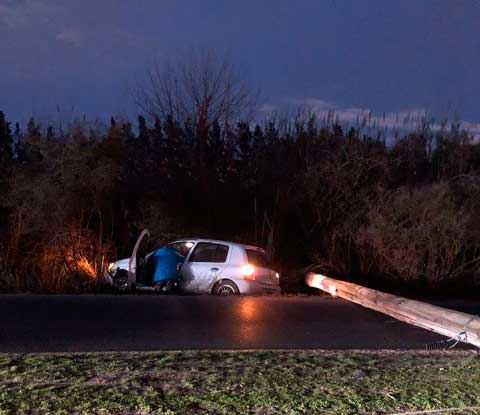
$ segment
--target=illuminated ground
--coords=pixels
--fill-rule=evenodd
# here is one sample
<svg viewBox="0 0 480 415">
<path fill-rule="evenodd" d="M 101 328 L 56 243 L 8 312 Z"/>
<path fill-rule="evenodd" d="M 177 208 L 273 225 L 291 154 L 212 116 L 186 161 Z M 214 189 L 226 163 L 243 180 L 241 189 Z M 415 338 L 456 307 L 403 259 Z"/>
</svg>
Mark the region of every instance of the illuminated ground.
<svg viewBox="0 0 480 415">
<path fill-rule="evenodd" d="M 480 406 L 480 354 L 470 351 L 442 352 L 359 352 L 292 351 L 288 352 L 179 352 L 48 355 L 0 355 L 0 414 L 125 414 L 386 414 L 417 410 L 473 407 Z M 480 413 L 480 409 L 462 412 L 458 408 L 447 413 Z"/>
</svg>

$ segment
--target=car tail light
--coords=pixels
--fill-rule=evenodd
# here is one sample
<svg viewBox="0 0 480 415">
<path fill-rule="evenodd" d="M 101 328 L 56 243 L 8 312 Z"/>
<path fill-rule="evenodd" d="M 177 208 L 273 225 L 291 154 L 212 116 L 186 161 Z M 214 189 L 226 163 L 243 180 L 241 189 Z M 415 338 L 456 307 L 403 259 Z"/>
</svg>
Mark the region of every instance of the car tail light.
<svg viewBox="0 0 480 415">
<path fill-rule="evenodd" d="M 247 264 L 243 266 L 243 276 L 245 280 L 255 281 L 255 279 L 256 279 L 254 274 L 255 272 L 255 268 L 254 266 L 250 264 Z"/>
</svg>

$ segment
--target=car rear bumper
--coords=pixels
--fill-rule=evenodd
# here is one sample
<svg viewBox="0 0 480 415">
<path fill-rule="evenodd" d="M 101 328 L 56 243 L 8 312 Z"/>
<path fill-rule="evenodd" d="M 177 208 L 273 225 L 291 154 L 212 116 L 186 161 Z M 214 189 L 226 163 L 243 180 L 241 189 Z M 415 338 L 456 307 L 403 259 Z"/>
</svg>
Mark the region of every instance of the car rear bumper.
<svg viewBox="0 0 480 415">
<path fill-rule="evenodd" d="M 279 285 L 269 284 L 260 283 L 255 281 L 247 281 L 241 280 L 243 281 L 236 281 L 238 287 L 241 295 L 246 294 L 246 295 L 253 294 L 280 294 L 281 290 Z"/>
</svg>

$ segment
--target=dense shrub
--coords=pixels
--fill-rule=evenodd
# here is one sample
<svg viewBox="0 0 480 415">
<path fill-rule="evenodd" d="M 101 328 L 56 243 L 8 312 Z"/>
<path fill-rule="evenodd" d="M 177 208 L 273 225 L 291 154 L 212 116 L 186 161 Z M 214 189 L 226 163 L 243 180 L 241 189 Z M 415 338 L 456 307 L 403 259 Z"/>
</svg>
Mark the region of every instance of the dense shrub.
<svg viewBox="0 0 480 415">
<path fill-rule="evenodd" d="M 368 223 L 359 229 L 356 235 L 356 243 L 360 252 L 364 254 L 362 260 L 363 272 L 367 273 L 374 269 L 394 278 L 406 280 L 426 279 L 434 285 L 456 277 L 465 272 L 475 270 L 480 259 L 476 254 L 471 255 L 467 253 L 477 251 L 480 246 L 478 238 L 472 239 L 468 229 L 472 213 L 467 207 L 458 204 L 449 185 L 445 182 L 411 189 L 403 187 L 383 195 L 381 203 L 377 201 L 368 208 Z"/>
</svg>

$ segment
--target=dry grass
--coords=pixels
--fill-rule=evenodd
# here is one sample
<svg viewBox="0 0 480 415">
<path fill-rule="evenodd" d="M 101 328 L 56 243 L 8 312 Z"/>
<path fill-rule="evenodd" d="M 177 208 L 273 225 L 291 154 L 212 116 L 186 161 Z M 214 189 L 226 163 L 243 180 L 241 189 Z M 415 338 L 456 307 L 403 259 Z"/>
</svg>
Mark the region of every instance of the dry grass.
<svg viewBox="0 0 480 415">
<path fill-rule="evenodd" d="M 281 352 L 259 351 L 255 352 L 197 352 L 119 353 L 40 355 L 0 355 L 0 415 L 27 414 L 214 414 L 383 414 L 480 406 L 480 360 L 477 352 L 436 353 L 388 352 L 343 352 L 301 351 Z M 461 413 L 452 409 L 449 413 Z"/>
</svg>

